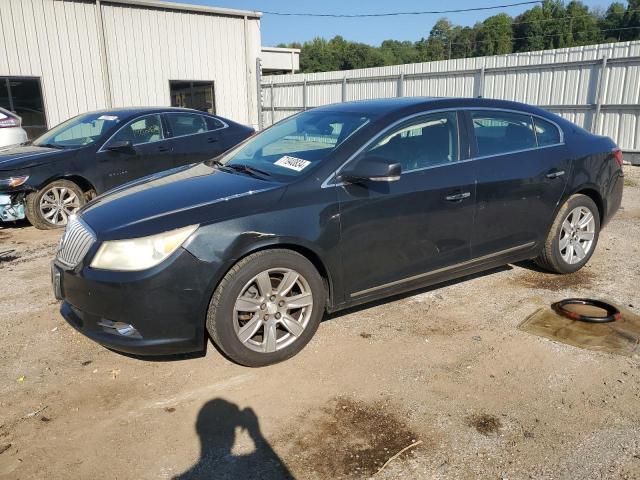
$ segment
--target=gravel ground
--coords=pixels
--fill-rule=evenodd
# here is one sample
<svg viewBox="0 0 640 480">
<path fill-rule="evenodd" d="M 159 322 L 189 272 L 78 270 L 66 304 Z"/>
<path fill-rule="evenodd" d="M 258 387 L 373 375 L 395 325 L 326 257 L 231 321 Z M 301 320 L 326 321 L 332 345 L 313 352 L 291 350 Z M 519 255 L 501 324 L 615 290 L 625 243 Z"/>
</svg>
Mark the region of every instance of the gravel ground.
<svg viewBox="0 0 640 480">
<path fill-rule="evenodd" d="M 60 233 L 38 231 L 25 225 L 0 229 L 0 408 L 0 479 L 303 478 L 470 478 L 640 478 L 640 359 L 575 348 L 526 333 L 516 328 L 530 314 L 556 300 L 572 296 L 605 298 L 640 315 L 640 167 L 626 167 L 626 186 L 622 209 L 602 233 L 594 258 L 580 273 L 562 277 L 540 272 L 528 263 L 509 266 L 328 317 L 308 347 L 292 360 L 268 368 L 250 369 L 230 363 L 210 346 L 205 356 L 148 362 L 120 355 L 94 344 L 65 324 L 50 291 L 48 266 Z M 383 463 L 408 446 L 378 474 Z"/>
</svg>

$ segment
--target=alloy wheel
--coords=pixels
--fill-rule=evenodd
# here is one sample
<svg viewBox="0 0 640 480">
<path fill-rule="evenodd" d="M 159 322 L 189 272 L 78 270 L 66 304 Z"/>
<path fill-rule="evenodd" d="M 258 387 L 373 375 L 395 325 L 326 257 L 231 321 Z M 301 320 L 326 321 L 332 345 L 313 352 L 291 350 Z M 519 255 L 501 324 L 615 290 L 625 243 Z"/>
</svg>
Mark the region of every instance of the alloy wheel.
<svg viewBox="0 0 640 480">
<path fill-rule="evenodd" d="M 595 235 L 595 221 L 594 216 L 590 209 L 583 206 L 579 206 L 572 210 L 567 216 L 563 222 L 559 238 L 559 251 L 564 261 L 569 264 L 576 264 L 583 260 L 590 252 L 593 246 Z"/>
<path fill-rule="evenodd" d="M 70 216 L 76 212 L 80 207 L 80 200 L 75 192 L 66 187 L 53 187 L 44 192 L 40 199 L 39 205 L 40 213 L 43 219 L 49 223 L 55 225 L 66 225 Z"/>
<path fill-rule="evenodd" d="M 241 343 L 251 350 L 262 353 L 270 353 L 283 349 L 297 340 L 303 333 L 309 323 L 313 307 L 313 296 L 307 280 L 296 271 L 286 268 L 274 268 L 262 272 L 252 278 L 243 288 L 235 303 L 233 318 L 233 323 L 236 334 Z"/>
</svg>

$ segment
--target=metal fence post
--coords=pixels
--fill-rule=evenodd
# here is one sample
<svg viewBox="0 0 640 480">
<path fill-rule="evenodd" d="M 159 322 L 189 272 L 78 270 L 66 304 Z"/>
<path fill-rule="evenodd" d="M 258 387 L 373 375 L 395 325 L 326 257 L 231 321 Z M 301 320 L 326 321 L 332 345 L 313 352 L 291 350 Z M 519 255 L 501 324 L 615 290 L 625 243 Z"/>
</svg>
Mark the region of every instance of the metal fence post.
<svg viewBox="0 0 640 480">
<path fill-rule="evenodd" d="M 342 102 L 346 102 L 347 100 L 347 79 L 345 75 L 342 80 L 342 85 L 341 100 Z"/>
<path fill-rule="evenodd" d="M 270 100 L 271 120 L 271 124 L 272 126 L 275 122 L 275 114 L 274 93 L 274 89 L 273 78 L 271 78 L 270 91 Z"/>
<path fill-rule="evenodd" d="M 397 97 L 403 97 L 404 95 L 404 73 L 401 73 L 397 81 Z"/>
<path fill-rule="evenodd" d="M 261 61 L 260 57 L 256 57 L 256 71 L 257 93 L 257 99 L 258 121 L 258 127 L 260 131 L 264 129 L 263 110 L 263 103 L 262 80 L 262 74 Z"/>
<path fill-rule="evenodd" d="M 603 98 L 604 86 L 604 81 L 606 72 L 607 62 L 607 56 L 605 55 L 602 59 L 596 90 L 596 97 L 595 101 L 596 107 L 591 126 L 591 132 L 596 133 L 600 126 L 600 117 Z"/>
<path fill-rule="evenodd" d="M 479 75 L 479 79 L 477 93 L 477 97 L 479 98 L 483 98 L 484 96 L 484 89 L 485 73 L 485 69 L 484 64 L 480 69 Z"/>
<path fill-rule="evenodd" d="M 307 108 L 307 82 L 306 77 L 303 81 L 303 90 L 302 94 L 303 100 L 303 110 L 306 110 Z"/>
</svg>

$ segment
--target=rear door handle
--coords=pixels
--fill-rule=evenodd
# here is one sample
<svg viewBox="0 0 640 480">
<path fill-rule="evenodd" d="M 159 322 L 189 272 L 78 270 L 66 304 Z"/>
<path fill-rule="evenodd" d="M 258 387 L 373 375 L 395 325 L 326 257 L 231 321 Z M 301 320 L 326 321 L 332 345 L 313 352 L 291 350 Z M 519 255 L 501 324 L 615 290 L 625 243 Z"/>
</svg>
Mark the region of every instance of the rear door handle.
<svg viewBox="0 0 640 480">
<path fill-rule="evenodd" d="M 551 172 L 546 175 L 547 178 L 552 179 L 557 178 L 564 175 L 565 173 L 565 171 L 554 171 L 556 172 Z"/>
<path fill-rule="evenodd" d="M 210 143 L 215 143 L 219 141 L 219 139 L 217 138 L 208 138 L 207 142 Z"/>
<path fill-rule="evenodd" d="M 464 192 L 462 193 L 454 194 L 446 196 L 445 198 L 447 201 L 451 201 L 455 202 L 456 201 L 460 201 L 471 196 L 471 192 Z"/>
<path fill-rule="evenodd" d="M 161 152 L 166 152 L 170 150 L 170 147 L 166 146 L 160 146 L 159 148 L 158 146 L 158 151 Z"/>
</svg>

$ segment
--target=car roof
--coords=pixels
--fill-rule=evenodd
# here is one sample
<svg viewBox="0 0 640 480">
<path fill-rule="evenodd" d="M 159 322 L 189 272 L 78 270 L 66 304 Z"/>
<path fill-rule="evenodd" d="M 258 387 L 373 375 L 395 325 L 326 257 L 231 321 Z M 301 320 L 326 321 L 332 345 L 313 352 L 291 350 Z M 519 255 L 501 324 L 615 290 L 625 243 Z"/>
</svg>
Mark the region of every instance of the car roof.
<svg viewBox="0 0 640 480">
<path fill-rule="evenodd" d="M 164 107 L 159 106 L 155 107 L 129 107 L 115 108 L 99 110 L 87 113 L 95 114 L 97 113 L 107 115 L 114 115 L 123 118 L 128 118 L 143 114 L 148 114 L 168 112 L 181 112 L 194 113 L 208 115 L 213 115 L 206 112 L 193 109 L 174 107 Z"/>
<path fill-rule="evenodd" d="M 441 108 L 492 108 L 517 110 L 531 113 L 549 115 L 549 113 L 537 107 L 518 102 L 483 98 L 445 97 L 400 97 L 380 99 L 360 100 L 328 105 L 315 108 L 314 111 L 350 112 L 381 116 L 431 110 Z"/>
</svg>

